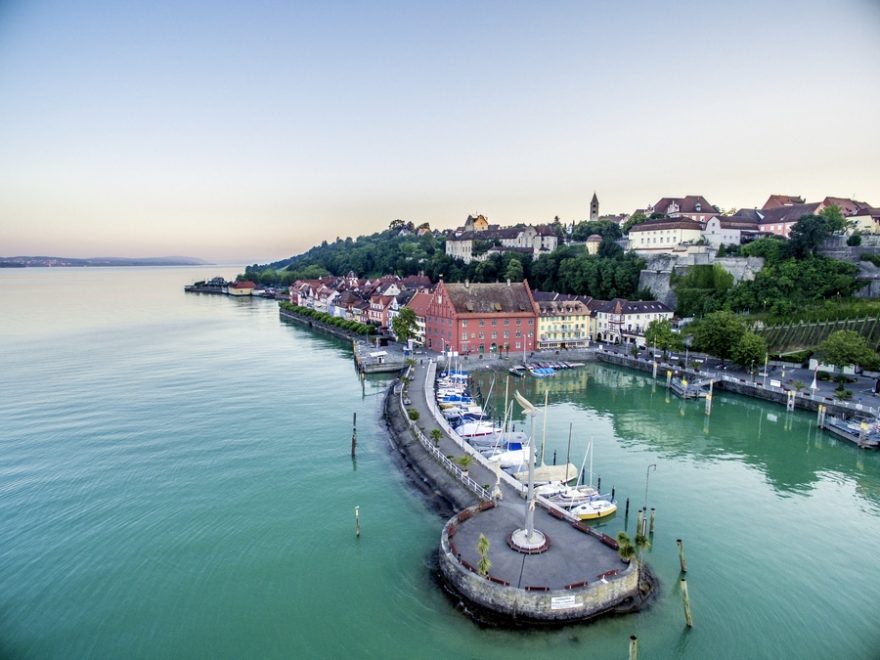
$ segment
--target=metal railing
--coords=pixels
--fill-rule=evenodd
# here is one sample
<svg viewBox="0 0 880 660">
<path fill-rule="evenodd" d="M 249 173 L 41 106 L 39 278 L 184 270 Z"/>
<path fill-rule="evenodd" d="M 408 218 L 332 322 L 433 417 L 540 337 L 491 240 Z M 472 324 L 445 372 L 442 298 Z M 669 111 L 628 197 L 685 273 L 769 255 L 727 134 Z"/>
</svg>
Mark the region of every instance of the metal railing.
<svg viewBox="0 0 880 660">
<path fill-rule="evenodd" d="M 440 451 L 437 447 L 408 416 L 406 408 L 403 402 L 402 390 L 398 398 L 402 413 L 406 416 L 410 428 L 422 446 L 434 459 L 466 488 L 481 500 L 486 501 L 492 500 L 491 494 Z M 426 396 L 426 400 L 431 411 L 436 415 L 436 404 L 432 406 L 432 400 Z M 427 370 L 429 378 L 436 368 L 436 364 L 432 362 Z M 412 371 L 412 367 L 408 367 L 405 377 L 409 377 Z"/>
</svg>

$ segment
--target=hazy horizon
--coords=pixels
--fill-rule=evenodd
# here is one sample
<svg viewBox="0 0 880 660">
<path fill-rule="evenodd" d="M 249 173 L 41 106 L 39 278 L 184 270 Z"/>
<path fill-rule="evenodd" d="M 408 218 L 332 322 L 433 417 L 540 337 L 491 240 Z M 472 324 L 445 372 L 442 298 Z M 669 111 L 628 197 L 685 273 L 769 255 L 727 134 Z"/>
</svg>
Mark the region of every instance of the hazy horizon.
<svg viewBox="0 0 880 660">
<path fill-rule="evenodd" d="M 263 263 L 289 257 L 321 242 L 380 231 L 397 217 L 441 229 L 460 226 L 469 213 L 482 213 L 497 224 L 585 220 L 594 190 L 604 213 L 632 212 L 665 196 L 700 194 L 721 208 L 760 206 L 770 194 L 796 194 L 815 202 L 828 195 L 852 197 L 880 206 L 880 84 L 880 4 L 872 0 L 804 0 L 793 13 L 789 2 L 752 0 L 728 4 L 685 2 L 663 7 L 648 2 L 523 4 L 454 2 L 434 7 L 405 3 L 248 5 L 159 1 L 151 4 L 6 2 L 0 7 L 0 235 L 3 254 L 75 257 L 189 255 L 215 262 Z"/>
</svg>

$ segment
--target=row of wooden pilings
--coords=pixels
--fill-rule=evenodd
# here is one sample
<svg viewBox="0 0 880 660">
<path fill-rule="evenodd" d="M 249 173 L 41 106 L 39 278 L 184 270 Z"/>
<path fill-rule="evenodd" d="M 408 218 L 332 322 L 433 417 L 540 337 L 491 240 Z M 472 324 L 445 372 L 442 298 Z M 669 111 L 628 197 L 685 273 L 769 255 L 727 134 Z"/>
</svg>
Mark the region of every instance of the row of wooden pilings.
<svg viewBox="0 0 880 660">
<path fill-rule="evenodd" d="M 684 543 L 682 539 L 676 539 L 679 553 L 680 571 L 680 588 L 684 610 L 686 624 L 688 628 L 693 628 L 693 620 L 689 597 L 687 581 L 685 575 L 687 572 L 687 565 L 684 547 Z M 631 635 L 629 639 L 629 660 L 637 660 L 638 652 L 638 639 L 636 635 Z M 653 533 L 654 519 L 654 511 L 652 508 L 651 523 L 651 530 Z M 645 525 L 645 519 L 640 516 L 640 524 Z"/>
</svg>

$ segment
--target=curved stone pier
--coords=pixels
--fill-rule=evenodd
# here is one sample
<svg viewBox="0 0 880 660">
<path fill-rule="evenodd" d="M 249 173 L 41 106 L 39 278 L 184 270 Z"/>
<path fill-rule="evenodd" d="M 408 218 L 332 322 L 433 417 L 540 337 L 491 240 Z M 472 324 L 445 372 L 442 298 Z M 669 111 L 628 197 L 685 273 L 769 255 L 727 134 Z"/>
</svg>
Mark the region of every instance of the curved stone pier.
<svg viewBox="0 0 880 660">
<path fill-rule="evenodd" d="M 447 588 L 465 602 L 470 610 L 477 609 L 491 618 L 526 623 L 559 624 L 590 619 L 604 613 L 637 609 L 654 586 L 650 574 L 644 575 L 637 562 L 625 563 L 606 539 L 604 551 L 597 551 L 598 539 L 585 533 L 577 526 L 558 520 L 548 536 L 557 538 L 544 553 L 525 555 L 502 542 L 505 529 L 516 522 L 497 509 L 485 503 L 464 510 L 448 521 L 443 529 L 439 551 L 439 567 Z M 485 577 L 478 572 L 479 558 L 475 540 L 481 532 L 491 540 L 488 555 L 491 565 Z"/>
</svg>

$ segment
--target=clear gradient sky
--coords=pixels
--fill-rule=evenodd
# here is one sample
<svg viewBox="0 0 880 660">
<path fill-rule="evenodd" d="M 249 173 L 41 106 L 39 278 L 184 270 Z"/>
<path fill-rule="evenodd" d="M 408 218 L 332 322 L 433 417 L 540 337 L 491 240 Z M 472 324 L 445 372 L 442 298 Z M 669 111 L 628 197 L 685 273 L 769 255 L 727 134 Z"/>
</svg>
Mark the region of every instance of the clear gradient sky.
<svg viewBox="0 0 880 660">
<path fill-rule="evenodd" d="M 629 212 L 664 197 L 699 193 L 723 208 L 761 205 L 769 194 L 855 196 L 880 207 L 880 0 L 820 0 L 497 2 L 249 2 L 0 0 L 0 256 L 48 254 L 74 257 L 188 255 L 223 261 L 263 262 L 301 252 L 317 242 L 381 230 L 396 217 L 447 229 L 480 211 L 499 224 L 584 219 L 594 190 L 604 212 Z"/>
</svg>

